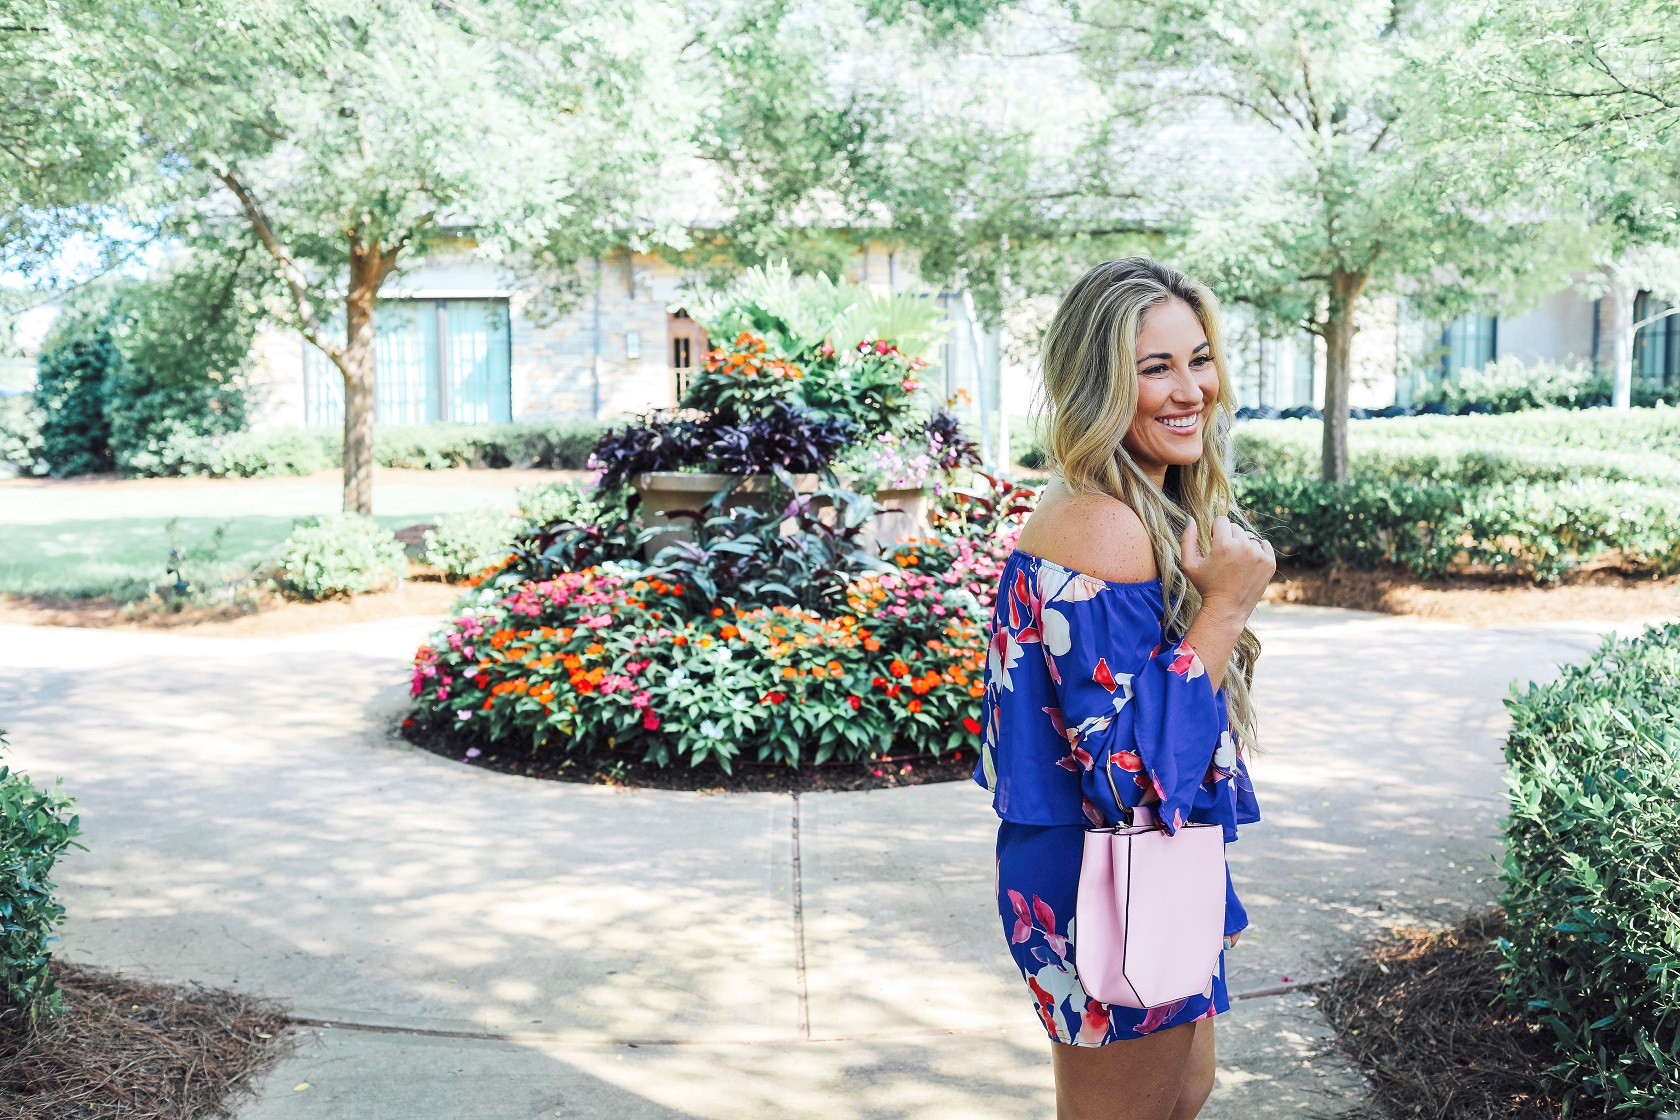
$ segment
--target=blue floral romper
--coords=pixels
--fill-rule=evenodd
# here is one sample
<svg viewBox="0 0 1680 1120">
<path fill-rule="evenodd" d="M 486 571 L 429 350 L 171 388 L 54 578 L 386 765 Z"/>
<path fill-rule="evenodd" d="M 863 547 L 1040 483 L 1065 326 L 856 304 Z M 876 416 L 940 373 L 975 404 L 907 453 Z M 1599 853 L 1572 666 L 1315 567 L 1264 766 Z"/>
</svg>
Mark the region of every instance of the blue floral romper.
<svg viewBox="0 0 1680 1120">
<path fill-rule="evenodd" d="M 1220 823 L 1228 843 L 1236 839 L 1236 827 L 1260 819 L 1251 784 L 1228 725 L 1224 693 L 1215 693 L 1193 648 L 1163 633 L 1161 582 L 1109 583 L 1017 550 L 1003 568 L 994 614 L 985 683 L 981 757 L 974 778 L 991 791 L 1000 822 L 997 846 L 998 907 L 1006 937 L 1052 1041 L 1098 1047 L 1218 1014 L 1229 1007 L 1223 959 L 1204 993 L 1148 1011 L 1104 1004 L 1087 997 L 1077 974 L 1074 914 L 1085 827 L 1120 821 L 1114 790 L 1127 807 L 1149 803 L 1168 832 L 1186 821 Z M 1227 874 L 1226 934 L 1243 930 L 1248 919 Z"/>
</svg>

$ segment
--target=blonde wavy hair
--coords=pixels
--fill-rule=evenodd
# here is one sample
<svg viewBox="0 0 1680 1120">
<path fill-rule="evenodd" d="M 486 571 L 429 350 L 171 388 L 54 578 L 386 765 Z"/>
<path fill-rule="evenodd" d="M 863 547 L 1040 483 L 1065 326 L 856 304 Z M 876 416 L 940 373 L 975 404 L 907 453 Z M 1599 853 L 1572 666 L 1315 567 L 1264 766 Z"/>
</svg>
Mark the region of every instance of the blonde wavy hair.
<svg viewBox="0 0 1680 1120">
<path fill-rule="evenodd" d="M 1092 268 L 1063 299 L 1044 339 L 1038 411 L 1050 465 L 1075 492 L 1107 494 L 1135 510 L 1147 529 L 1162 587 L 1165 633 L 1175 641 L 1186 635 L 1200 608 L 1201 597 L 1181 568 L 1181 540 L 1189 519 L 1194 517 L 1203 549 L 1209 548 L 1212 525 L 1220 515 L 1247 529 L 1250 523 L 1234 503 L 1226 464 L 1236 403 L 1221 345 L 1217 299 L 1208 287 L 1150 258 L 1139 256 L 1107 262 Z M 1218 378 L 1218 394 L 1201 458 L 1191 466 L 1169 466 L 1162 487 L 1148 477 L 1123 445 L 1139 405 L 1136 342 L 1146 312 L 1175 298 L 1186 302 L 1203 325 Z M 1258 740 L 1251 695 L 1253 671 L 1262 647 L 1252 631 L 1245 627 L 1231 655 L 1224 684 L 1231 727 L 1243 748 L 1251 752 Z"/>
</svg>

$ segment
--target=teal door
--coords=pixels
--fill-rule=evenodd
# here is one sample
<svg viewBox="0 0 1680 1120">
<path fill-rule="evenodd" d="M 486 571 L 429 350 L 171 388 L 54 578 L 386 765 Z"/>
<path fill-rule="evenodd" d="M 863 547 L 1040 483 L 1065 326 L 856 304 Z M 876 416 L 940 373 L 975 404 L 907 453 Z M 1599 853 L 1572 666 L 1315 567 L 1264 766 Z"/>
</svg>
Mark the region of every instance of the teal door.
<svg viewBox="0 0 1680 1120">
<path fill-rule="evenodd" d="M 381 425 L 421 425 L 445 420 L 458 423 L 503 423 L 511 421 L 510 322 L 506 299 L 416 300 L 380 300 L 375 309 L 376 422 Z M 336 366 L 316 348 L 305 343 L 305 415 L 309 426 L 336 427 L 343 423 L 343 380 Z M 344 328 L 341 316 L 331 330 L 341 340 Z"/>
</svg>

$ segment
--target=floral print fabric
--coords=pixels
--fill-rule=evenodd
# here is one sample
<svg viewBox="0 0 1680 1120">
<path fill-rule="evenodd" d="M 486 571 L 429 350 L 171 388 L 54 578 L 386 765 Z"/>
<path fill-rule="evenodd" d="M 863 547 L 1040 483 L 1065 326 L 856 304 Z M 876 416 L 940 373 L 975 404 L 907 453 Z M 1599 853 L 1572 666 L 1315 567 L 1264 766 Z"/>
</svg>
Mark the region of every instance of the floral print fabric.
<svg viewBox="0 0 1680 1120">
<path fill-rule="evenodd" d="M 974 778 L 991 791 L 999 817 L 999 912 L 1012 950 L 1052 1038 L 1078 1045 L 1099 1045 L 1211 1015 L 1225 1008 L 1223 959 L 1205 994 L 1171 1010 L 1112 1008 L 1088 999 L 1078 982 L 1073 908 L 1085 827 L 1118 823 L 1122 807 L 1148 805 L 1169 833 L 1188 821 L 1221 824 L 1227 843 L 1236 839 L 1238 825 L 1259 820 L 1258 807 L 1228 719 L 1223 694 L 1214 692 L 1198 655 L 1181 637 L 1163 632 L 1160 581 L 1112 584 L 1016 550 L 1003 569 L 993 614 L 982 716 L 982 750 Z M 1227 877 L 1226 933 L 1245 929 L 1248 918 Z"/>
</svg>

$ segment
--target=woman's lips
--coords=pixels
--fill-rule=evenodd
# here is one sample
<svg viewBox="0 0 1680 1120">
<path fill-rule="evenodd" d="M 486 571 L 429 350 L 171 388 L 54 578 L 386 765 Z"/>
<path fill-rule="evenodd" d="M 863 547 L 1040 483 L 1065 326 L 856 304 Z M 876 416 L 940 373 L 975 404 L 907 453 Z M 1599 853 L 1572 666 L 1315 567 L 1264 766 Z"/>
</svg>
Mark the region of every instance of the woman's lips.
<svg viewBox="0 0 1680 1120">
<path fill-rule="evenodd" d="M 1158 416 L 1155 421 L 1175 436 L 1190 436 L 1198 433 L 1201 419 L 1199 412 L 1184 415 L 1170 417 Z"/>
</svg>

